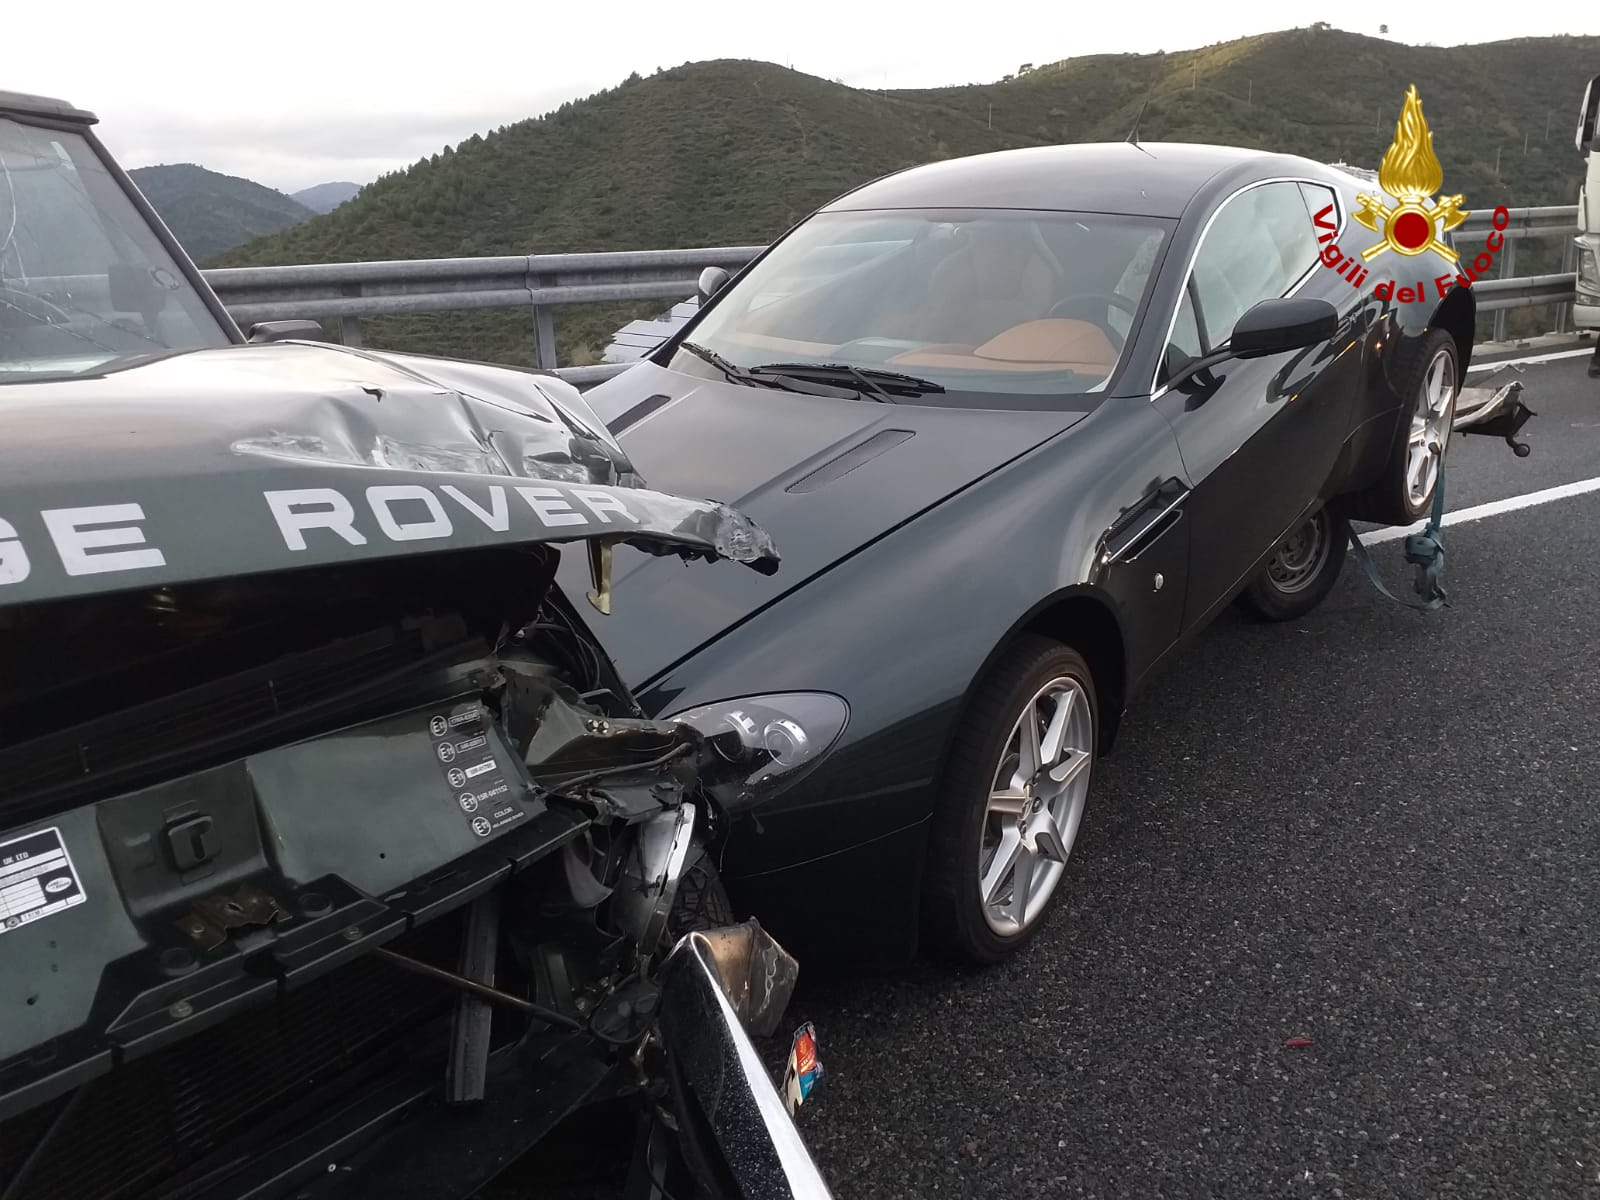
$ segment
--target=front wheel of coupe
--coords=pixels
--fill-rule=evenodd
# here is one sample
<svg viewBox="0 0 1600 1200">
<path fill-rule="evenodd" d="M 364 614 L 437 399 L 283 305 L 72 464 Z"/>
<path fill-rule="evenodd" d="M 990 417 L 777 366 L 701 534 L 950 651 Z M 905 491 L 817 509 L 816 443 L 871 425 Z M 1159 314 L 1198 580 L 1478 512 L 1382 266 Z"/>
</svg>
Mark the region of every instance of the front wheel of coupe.
<svg viewBox="0 0 1600 1200">
<path fill-rule="evenodd" d="M 1035 934 L 1058 893 L 1083 816 L 1096 756 L 1098 718 L 1093 677 L 1084 659 L 1074 649 L 1046 638 L 1028 635 L 1008 649 L 979 684 L 954 739 L 940 788 L 930 843 L 924 914 L 927 939 L 948 955 L 974 963 L 992 963 L 1009 956 Z"/>
</svg>

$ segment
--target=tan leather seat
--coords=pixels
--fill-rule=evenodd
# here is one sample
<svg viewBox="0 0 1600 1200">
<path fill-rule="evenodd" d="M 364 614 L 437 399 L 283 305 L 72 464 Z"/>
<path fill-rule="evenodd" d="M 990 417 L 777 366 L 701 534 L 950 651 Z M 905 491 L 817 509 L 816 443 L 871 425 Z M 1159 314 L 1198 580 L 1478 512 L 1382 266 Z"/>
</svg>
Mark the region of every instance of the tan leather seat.
<svg viewBox="0 0 1600 1200">
<path fill-rule="evenodd" d="M 977 347 L 954 344 L 927 347 L 893 357 L 888 362 L 896 366 L 966 370 L 1035 372 L 1066 371 L 1103 379 L 1114 369 L 1119 354 L 1105 332 L 1090 322 L 1067 318 L 1049 318 L 1018 323 Z"/>
</svg>

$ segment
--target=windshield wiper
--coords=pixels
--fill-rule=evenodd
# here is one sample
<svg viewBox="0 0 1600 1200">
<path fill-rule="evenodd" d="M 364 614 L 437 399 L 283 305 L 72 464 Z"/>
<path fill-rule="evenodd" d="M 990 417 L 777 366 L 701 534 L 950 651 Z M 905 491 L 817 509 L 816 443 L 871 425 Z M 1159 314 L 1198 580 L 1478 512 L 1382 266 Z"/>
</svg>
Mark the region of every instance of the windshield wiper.
<svg viewBox="0 0 1600 1200">
<path fill-rule="evenodd" d="M 699 344 L 685 341 L 678 347 L 701 359 L 724 373 L 730 381 L 748 386 L 763 387 L 838 398 L 854 398 L 858 394 L 853 390 L 846 390 L 791 377 L 787 374 L 765 371 L 759 376 L 736 365 L 715 352 Z"/>
<path fill-rule="evenodd" d="M 686 341 L 680 344 L 680 348 L 692 354 L 720 370 L 732 381 L 756 385 L 765 386 L 764 382 L 751 379 L 745 371 L 715 352 L 696 343 Z"/>
<path fill-rule="evenodd" d="M 912 396 L 945 392 L 945 387 L 935 382 L 906 374 L 869 367 L 860 367 L 844 363 L 815 363 L 795 362 L 766 364 L 751 368 L 749 373 L 758 376 L 782 373 L 794 376 L 821 375 L 827 377 L 847 376 L 876 393 L 880 399 L 891 402 L 889 392 L 896 392 Z"/>
<path fill-rule="evenodd" d="M 829 365 L 829 371 L 847 374 L 858 383 L 863 393 L 870 395 L 872 399 L 885 403 L 898 403 L 880 384 L 875 382 L 862 370 L 846 364 Z M 760 372 L 772 369 L 768 367 L 756 367 L 753 371 Z"/>
</svg>

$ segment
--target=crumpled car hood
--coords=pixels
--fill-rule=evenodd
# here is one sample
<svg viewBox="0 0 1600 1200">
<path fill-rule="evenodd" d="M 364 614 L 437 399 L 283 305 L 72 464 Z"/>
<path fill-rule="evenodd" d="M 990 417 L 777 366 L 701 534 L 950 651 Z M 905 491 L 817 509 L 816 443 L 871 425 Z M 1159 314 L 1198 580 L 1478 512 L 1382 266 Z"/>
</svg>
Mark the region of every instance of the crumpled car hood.
<svg viewBox="0 0 1600 1200">
<path fill-rule="evenodd" d="M 283 343 L 202 350 L 162 357 L 92 377 L 0 386 L 0 605 L 344 562 L 518 543 L 614 539 L 653 553 L 739 561 L 770 575 L 779 563 L 771 538 L 753 521 L 723 504 L 651 492 L 575 389 L 556 379 L 492 366 L 377 353 L 318 343 Z"/>
</svg>

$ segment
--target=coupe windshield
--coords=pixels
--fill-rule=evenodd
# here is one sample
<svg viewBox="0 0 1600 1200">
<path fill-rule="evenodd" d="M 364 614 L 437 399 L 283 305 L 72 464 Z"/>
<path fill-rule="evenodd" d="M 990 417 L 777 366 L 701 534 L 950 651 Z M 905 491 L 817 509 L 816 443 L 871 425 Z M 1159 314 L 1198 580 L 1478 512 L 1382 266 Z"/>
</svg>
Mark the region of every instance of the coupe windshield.
<svg viewBox="0 0 1600 1200">
<path fill-rule="evenodd" d="M 0 383 L 92 372 L 136 356 L 227 344 L 227 335 L 82 135 L 0 119 Z"/>
<path fill-rule="evenodd" d="M 812 218 L 757 264 L 690 334 L 691 342 L 742 371 L 783 365 L 793 378 L 818 378 L 817 364 L 832 364 L 831 378 L 852 387 L 853 367 L 891 392 L 916 393 L 916 387 L 877 373 L 890 372 L 929 384 L 920 393 L 948 403 L 1004 402 L 1007 397 L 1091 394 L 1103 390 L 1117 370 L 1171 225 L 1151 218 L 1060 212 L 980 210 L 967 212 L 898 210 L 824 213 Z M 677 354 L 672 366 L 704 374 L 706 355 Z"/>
</svg>

